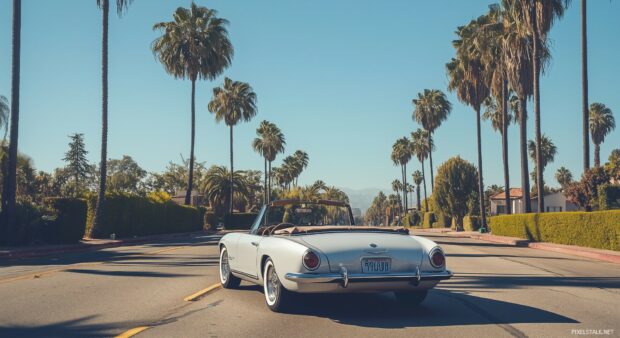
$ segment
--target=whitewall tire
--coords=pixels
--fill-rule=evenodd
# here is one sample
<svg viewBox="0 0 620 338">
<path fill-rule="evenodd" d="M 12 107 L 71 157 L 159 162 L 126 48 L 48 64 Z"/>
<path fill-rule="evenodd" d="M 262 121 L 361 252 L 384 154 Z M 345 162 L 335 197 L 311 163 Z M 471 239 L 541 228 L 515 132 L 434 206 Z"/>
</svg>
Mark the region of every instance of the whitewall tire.
<svg viewBox="0 0 620 338">
<path fill-rule="evenodd" d="M 291 292 L 286 289 L 281 283 L 277 275 L 274 263 L 269 257 L 265 264 L 263 272 L 263 278 L 265 301 L 270 310 L 277 312 L 281 312 L 285 310 L 289 307 L 291 295 Z"/>
<path fill-rule="evenodd" d="M 219 267 L 220 281 L 223 288 L 230 289 L 237 288 L 240 283 L 240 279 L 233 275 L 231 271 L 229 261 L 228 252 L 225 246 L 222 246 L 220 252 Z"/>
</svg>

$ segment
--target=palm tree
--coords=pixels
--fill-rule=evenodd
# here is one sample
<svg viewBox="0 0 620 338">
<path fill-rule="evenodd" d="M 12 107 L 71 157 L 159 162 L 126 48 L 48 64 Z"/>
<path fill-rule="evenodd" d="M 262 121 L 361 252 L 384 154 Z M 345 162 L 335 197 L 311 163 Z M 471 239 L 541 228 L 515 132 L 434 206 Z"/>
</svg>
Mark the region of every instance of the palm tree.
<svg viewBox="0 0 620 338">
<path fill-rule="evenodd" d="M 191 129 L 190 162 L 188 174 L 188 186 L 185 198 L 185 204 L 189 205 L 193 184 L 194 152 L 195 134 L 195 94 L 196 80 L 205 79 L 213 80 L 219 75 L 230 65 L 234 52 L 225 27 L 229 21 L 217 17 L 217 11 L 191 3 L 190 10 L 179 6 L 173 15 L 173 21 L 156 23 L 153 27 L 154 30 L 163 30 L 163 34 L 152 42 L 152 50 L 164 67 L 167 72 L 175 78 L 187 79 L 191 80 Z"/>
<path fill-rule="evenodd" d="M 543 178 L 543 173 L 544 167 L 542 164 L 544 160 L 540 157 L 543 153 L 540 149 L 542 145 L 542 139 L 540 123 L 540 74 L 544 64 L 549 58 L 542 55 L 549 52 L 540 49 L 547 44 L 547 36 L 555 20 L 563 16 L 565 8 L 568 4 L 569 0 L 521 0 L 521 7 L 524 12 L 522 17 L 526 18 L 528 29 L 527 34 L 531 35 L 532 45 L 533 88 L 533 97 L 535 121 L 535 143 L 538 150 L 536 159 L 537 179 L 538 196 L 543 196 L 544 191 Z M 539 212 L 544 212 L 544 198 L 538 198 L 538 208 Z"/>
<path fill-rule="evenodd" d="M 414 183 L 416 187 L 416 191 L 417 209 L 419 211 L 421 210 L 420 191 L 420 185 L 423 181 L 423 174 L 418 170 L 417 170 L 413 172 L 412 177 Z"/>
<path fill-rule="evenodd" d="M 543 171 L 547 164 L 553 162 L 556 154 L 557 154 L 557 148 L 550 138 L 543 134 L 541 138 L 541 146 L 537 147 L 535 140 L 529 140 L 528 145 L 528 150 L 530 158 L 534 163 L 539 158 L 543 161 L 539 164 L 535 164 L 535 170 L 538 165 L 540 165 L 544 168 L 542 171 L 534 170 L 534 175 L 537 193 L 538 196 L 544 196 L 544 180 L 538 178 L 539 172 Z M 538 188 L 538 184 L 543 184 L 543 189 Z M 538 156 L 538 152 L 539 148 L 541 152 L 540 156 Z M 544 212 L 543 210 L 539 209 L 538 212 Z M 541 203 L 538 203 L 539 208 Z M 542 198 L 538 198 L 539 200 Z"/>
<path fill-rule="evenodd" d="M 605 137 L 615 128 L 615 121 L 611 109 L 602 104 L 602 103 L 591 103 L 589 114 L 590 124 L 590 130 L 592 141 L 594 144 L 594 167 L 600 167 L 600 144 L 604 142 Z"/>
<path fill-rule="evenodd" d="M 230 198 L 238 197 L 242 198 L 248 195 L 247 183 L 244 172 L 240 171 L 237 171 L 231 174 L 227 168 L 223 166 L 213 166 L 207 171 L 205 179 L 204 190 L 205 197 L 217 213 L 222 213 L 230 204 Z M 235 191 L 236 196 L 232 196 L 228 193 L 231 191 Z M 233 179 L 229 180 L 231 176 Z"/>
<path fill-rule="evenodd" d="M 476 39 L 484 38 L 480 33 L 480 27 L 488 23 L 488 17 L 482 15 L 465 26 L 458 27 L 456 34 L 460 39 L 453 41 L 453 45 L 456 50 L 457 57 L 453 59 L 446 65 L 449 79 L 448 89 L 456 92 L 459 100 L 473 107 L 476 115 L 478 166 L 479 203 L 481 219 L 481 226 L 486 228 L 486 221 L 482 163 L 482 159 L 480 113 L 481 106 L 484 101 L 490 94 L 490 73 L 485 69 L 480 51 L 477 47 Z"/>
<path fill-rule="evenodd" d="M 215 118 L 218 123 L 223 120 L 229 128 L 230 152 L 231 183 L 233 178 L 232 175 L 234 171 L 233 150 L 233 127 L 241 121 L 249 121 L 257 114 L 256 99 L 256 95 L 251 86 L 247 83 L 238 81 L 234 81 L 227 77 L 225 77 L 223 86 L 214 88 L 212 100 L 208 103 L 208 109 L 211 113 L 215 114 Z M 230 199 L 229 212 L 233 213 L 233 192 L 231 189 L 230 194 Z M 228 187 L 233 188 L 232 182 Z"/>
<path fill-rule="evenodd" d="M 309 158 L 308 154 L 304 151 L 300 150 L 297 150 L 293 155 L 296 161 L 296 166 L 299 172 L 297 174 L 295 178 L 295 186 L 297 186 L 297 182 L 298 178 L 303 171 L 308 166 L 309 162 Z"/>
<path fill-rule="evenodd" d="M 284 135 L 276 125 L 268 121 L 262 121 L 257 131 L 258 137 L 254 139 L 252 146 L 253 146 L 254 150 L 263 156 L 265 161 L 265 203 L 267 203 L 271 200 L 270 196 L 271 184 L 271 165 L 278 153 L 284 152 L 284 147 L 286 143 Z"/>
<path fill-rule="evenodd" d="M 412 141 L 412 151 L 416 158 L 420 161 L 422 169 L 422 176 L 424 191 L 424 200 L 427 200 L 426 180 L 425 176 L 424 165 L 424 161 L 429 155 L 430 151 L 434 149 L 434 143 L 428 144 L 428 132 L 420 128 L 411 133 Z M 428 212 L 428 203 L 425 203 L 425 211 Z"/>
<path fill-rule="evenodd" d="M 10 115 L 10 110 L 9 106 L 8 101 L 5 96 L 0 95 L 0 129 L 4 129 L 3 139 L 1 140 L 6 140 L 6 136 L 8 131 Z"/>
<path fill-rule="evenodd" d="M 558 182 L 562 188 L 563 188 L 567 187 L 571 182 L 572 184 L 573 178 L 572 174 L 567 168 L 563 167 L 560 167 L 556 172 L 555 177 Z"/>
<path fill-rule="evenodd" d="M 8 234 L 14 230 L 16 218 L 16 202 L 17 180 L 18 144 L 19 107 L 20 74 L 21 33 L 21 0 L 13 0 L 12 51 L 12 61 L 11 104 L 9 146 L 8 149 L 7 170 L 4 176 L 4 180 L 2 195 L 2 220 L 5 225 L 5 235 L 0 230 L 0 234 L 4 238 L 9 238 Z"/>
<path fill-rule="evenodd" d="M 391 184 L 392 190 L 397 194 L 395 195 L 399 195 L 403 187 L 401 181 L 397 179 L 398 180 L 393 180 Z M 400 210 L 400 214 L 402 214 L 402 210 Z"/>
<path fill-rule="evenodd" d="M 581 0 L 581 38 L 582 70 L 582 125 L 583 159 L 583 169 L 584 173 L 590 168 L 589 127 L 589 123 L 588 92 L 588 80 L 587 57 L 587 4 L 586 0 Z"/>
<path fill-rule="evenodd" d="M 446 120 L 451 110 L 451 105 L 446 96 L 442 91 L 435 89 L 431 90 L 425 89 L 423 93 L 418 93 L 418 98 L 411 101 L 415 107 L 413 114 L 413 119 L 428 131 L 428 143 L 431 144 L 433 132 Z M 431 191 L 434 184 L 432 157 L 432 150 L 429 154 L 429 158 L 431 178 Z"/>
<path fill-rule="evenodd" d="M 93 222 L 91 230 L 91 236 L 95 237 L 103 235 L 99 231 L 99 226 L 105 205 L 105 196 L 107 176 L 107 148 L 108 126 L 108 40 L 110 0 L 97 0 L 97 5 L 102 11 L 102 27 L 103 31 L 102 38 L 102 128 L 101 153 L 99 171 L 99 185 L 98 198 Z M 116 5 L 117 13 L 120 17 L 125 10 L 126 10 L 133 0 L 116 0 Z"/>
<path fill-rule="evenodd" d="M 392 148 L 391 158 L 394 164 L 401 166 L 401 177 L 402 183 L 401 190 L 403 193 L 403 201 L 405 209 L 407 208 L 407 193 L 404 187 L 406 187 L 407 183 L 406 177 L 406 165 L 410 160 L 412 156 L 412 147 L 411 143 L 408 138 L 404 137 L 396 141 Z"/>
</svg>

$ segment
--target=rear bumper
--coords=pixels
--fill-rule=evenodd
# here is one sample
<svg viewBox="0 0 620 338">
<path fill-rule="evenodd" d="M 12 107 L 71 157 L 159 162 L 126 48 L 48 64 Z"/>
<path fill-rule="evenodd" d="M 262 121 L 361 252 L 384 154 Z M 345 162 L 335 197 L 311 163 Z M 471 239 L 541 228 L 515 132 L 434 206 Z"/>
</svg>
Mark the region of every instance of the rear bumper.
<svg viewBox="0 0 620 338">
<path fill-rule="evenodd" d="M 369 284 L 376 285 L 390 283 L 397 283 L 400 285 L 409 285 L 413 287 L 431 285 L 433 286 L 441 280 L 449 279 L 453 276 L 452 272 L 448 270 L 437 272 L 421 272 L 417 270 L 413 273 L 368 274 L 348 274 L 345 268 L 339 273 L 325 273 L 321 274 L 305 273 L 287 273 L 285 276 L 286 279 L 297 284 L 303 289 L 306 284 L 331 284 L 346 288 L 351 284 Z"/>
</svg>

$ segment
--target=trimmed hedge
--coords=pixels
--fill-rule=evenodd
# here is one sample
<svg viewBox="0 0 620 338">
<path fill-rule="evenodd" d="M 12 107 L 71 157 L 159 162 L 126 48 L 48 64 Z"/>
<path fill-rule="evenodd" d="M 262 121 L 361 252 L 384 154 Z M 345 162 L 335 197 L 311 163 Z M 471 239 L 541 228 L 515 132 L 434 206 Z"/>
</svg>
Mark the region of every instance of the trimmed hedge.
<svg viewBox="0 0 620 338">
<path fill-rule="evenodd" d="M 444 214 L 440 213 L 439 212 L 436 216 L 436 220 L 433 224 L 433 228 L 441 228 L 450 227 L 452 218 Z"/>
<path fill-rule="evenodd" d="M 610 211 L 588 212 L 560 212 L 536 214 L 522 214 L 494 216 L 489 219 L 489 225 L 492 233 L 496 235 L 525 238 L 534 241 L 547 242 L 620 251 L 620 210 L 612 210 Z"/>
<path fill-rule="evenodd" d="M 224 217 L 224 228 L 230 230 L 249 230 L 256 219 L 258 213 L 236 213 L 232 214 L 226 214 Z"/>
<path fill-rule="evenodd" d="M 65 198 L 53 198 L 46 200 L 46 204 L 51 211 L 51 214 L 47 214 L 43 221 L 44 240 L 49 243 L 60 244 L 70 244 L 79 242 L 83 237 L 85 232 L 87 216 L 87 203 L 85 199 Z"/>
<path fill-rule="evenodd" d="M 422 228 L 432 228 L 433 223 L 436 222 L 435 214 L 432 212 L 426 212 L 423 217 Z"/>
<path fill-rule="evenodd" d="M 469 216 L 469 215 L 464 217 L 463 222 L 463 227 L 464 231 L 478 231 L 480 228 L 480 222 L 481 224 L 480 216 Z"/>
<path fill-rule="evenodd" d="M 599 210 L 605 210 L 616 209 L 620 208 L 620 186 L 607 184 L 603 184 L 598 187 L 598 206 Z"/>
<path fill-rule="evenodd" d="M 100 237 L 107 238 L 113 233 L 119 238 L 170 233 L 198 231 L 203 229 L 205 208 L 197 208 L 180 205 L 171 201 L 162 202 L 145 197 L 117 194 L 107 195 L 100 231 Z M 88 224 L 92 224 L 96 203 L 96 196 L 88 200 Z"/>
</svg>

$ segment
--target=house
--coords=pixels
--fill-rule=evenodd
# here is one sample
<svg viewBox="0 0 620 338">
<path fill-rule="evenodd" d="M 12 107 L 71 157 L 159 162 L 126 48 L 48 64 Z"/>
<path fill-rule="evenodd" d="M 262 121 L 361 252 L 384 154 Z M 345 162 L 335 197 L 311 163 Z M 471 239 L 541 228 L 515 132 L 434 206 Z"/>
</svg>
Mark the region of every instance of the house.
<svg viewBox="0 0 620 338">
<path fill-rule="evenodd" d="M 195 190 L 192 190 L 191 197 L 191 201 L 190 205 L 196 207 L 204 204 L 204 196 L 200 194 Z M 175 195 L 171 197 L 172 201 L 182 205 L 185 203 L 186 190 L 178 190 L 180 191 L 176 191 Z"/>
<path fill-rule="evenodd" d="M 560 192 L 554 192 L 545 195 L 544 199 L 545 209 L 546 212 L 551 212 L 574 211 L 578 210 L 578 206 L 571 202 Z M 522 189 L 518 188 L 511 188 L 509 192 L 509 196 L 512 213 L 524 213 L 523 196 Z M 490 197 L 490 211 L 491 215 L 506 214 L 505 193 L 502 192 Z M 532 212 L 538 212 L 537 197 L 531 197 L 531 204 Z"/>
</svg>

